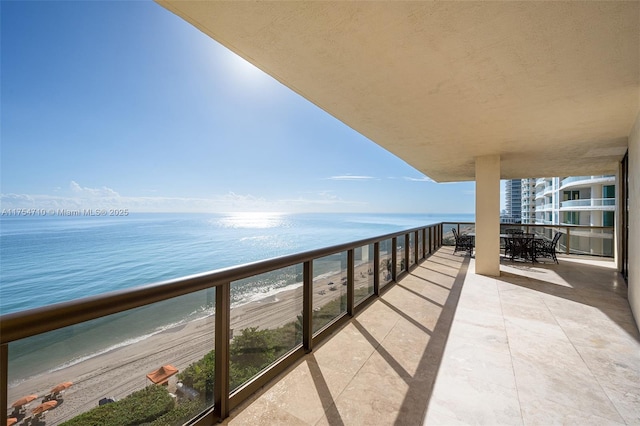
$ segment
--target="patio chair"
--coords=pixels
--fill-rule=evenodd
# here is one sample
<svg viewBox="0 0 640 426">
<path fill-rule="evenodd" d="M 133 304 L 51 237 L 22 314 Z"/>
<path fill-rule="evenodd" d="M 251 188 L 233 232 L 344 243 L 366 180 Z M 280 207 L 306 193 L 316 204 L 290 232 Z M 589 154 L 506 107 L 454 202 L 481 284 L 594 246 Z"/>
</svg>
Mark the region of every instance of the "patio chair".
<svg viewBox="0 0 640 426">
<path fill-rule="evenodd" d="M 533 234 L 513 234 L 506 238 L 505 249 L 505 254 L 509 253 L 512 261 L 516 258 L 527 260 L 535 261 L 534 252 L 534 238 Z"/>
<path fill-rule="evenodd" d="M 562 234 L 560 232 L 556 232 L 552 240 L 535 240 L 535 251 L 536 257 L 547 257 L 552 259 L 555 263 L 559 263 L 556 254 L 556 250 L 557 244 Z"/>
<path fill-rule="evenodd" d="M 473 251 L 474 245 L 474 239 L 472 236 L 459 234 L 455 228 L 451 228 L 455 239 L 455 243 L 454 254 L 458 251 L 467 251 L 470 255 Z"/>
</svg>

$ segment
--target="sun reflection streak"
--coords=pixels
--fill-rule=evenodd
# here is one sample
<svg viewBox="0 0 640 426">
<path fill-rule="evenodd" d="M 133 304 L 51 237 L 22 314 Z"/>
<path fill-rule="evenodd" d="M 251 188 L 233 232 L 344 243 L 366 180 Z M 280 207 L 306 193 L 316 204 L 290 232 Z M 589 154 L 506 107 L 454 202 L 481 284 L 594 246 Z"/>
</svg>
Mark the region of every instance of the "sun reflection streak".
<svg viewBox="0 0 640 426">
<path fill-rule="evenodd" d="M 239 212 L 237 213 L 233 213 L 220 219 L 220 224 L 225 227 L 232 228 L 251 228 L 260 229 L 271 228 L 281 226 L 284 224 L 284 213 L 264 212 Z"/>
</svg>

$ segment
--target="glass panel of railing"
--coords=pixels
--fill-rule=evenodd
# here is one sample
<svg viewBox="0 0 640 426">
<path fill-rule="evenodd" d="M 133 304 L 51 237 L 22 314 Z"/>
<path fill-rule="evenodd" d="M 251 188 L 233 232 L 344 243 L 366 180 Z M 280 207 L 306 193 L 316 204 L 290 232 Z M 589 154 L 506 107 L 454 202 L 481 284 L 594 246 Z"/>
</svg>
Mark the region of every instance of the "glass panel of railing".
<svg viewBox="0 0 640 426">
<path fill-rule="evenodd" d="M 462 235 L 466 235 L 470 234 L 475 233 L 475 223 L 470 223 L 468 224 L 462 223 L 459 225 L 460 229 L 460 234 Z"/>
<path fill-rule="evenodd" d="M 342 252 L 313 260 L 313 330 L 314 334 L 346 312 L 347 282 L 347 252 Z"/>
<path fill-rule="evenodd" d="M 354 300 L 356 305 L 374 293 L 374 273 L 375 269 L 374 258 L 374 244 L 369 244 L 354 250 Z"/>
<path fill-rule="evenodd" d="M 415 234 L 416 233 L 413 232 L 409 233 L 409 257 L 408 262 L 409 260 L 409 266 L 413 265 L 415 262 Z"/>
<path fill-rule="evenodd" d="M 390 239 L 380 241 L 379 246 L 379 259 L 380 263 L 379 268 L 379 282 L 380 288 L 391 282 L 392 278 L 392 240 Z"/>
<path fill-rule="evenodd" d="M 405 247 L 405 235 L 400 236 L 396 237 L 396 276 L 405 270 L 406 270 Z"/>
<path fill-rule="evenodd" d="M 452 230 L 455 228 L 457 232 L 458 224 L 456 223 L 444 223 L 443 226 L 442 233 L 443 231 L 442 240 L 442 245 L 449 246 L 454 246 L 455 244 L 455 240 L 454 235 Z"/>
<path fill-rule="evenodd" d="M 525 227 L 517 224 L 501 224 L 500 227 L 500 233 L 503 234 L 507 234 L 517 232 L 525 232 Z"/>
<path fill-rule="evenodd" d="M 423 259 L 424 257 L 424 248 L 423 235 L 423 231 L 422 229 L 418 231 L 417 236 L 418 259 Z"/>
<path fill-rule="evenodd" d="M 593 229 L 587 228 L 579 228 L 577 227 L 570 230 L 570 254 L 574 254 L 600 256 L 613 257 L 614 253 L 613 234 L 612 229 L 608 228 L 597 228 Z"/>
<path fill-rule="evenodd" d="M 556 246 L 556 252 L 561 253 L 566 253 L 567 247 L 567 228 L 554 227 L 550 227 L 545 229 L 545 238 L 552 239 L 556 232 L 560 232 L 562 234 Z"/>
<path fill-rule="evenodd" d="M 303 264 L 298 264 L 232 282 L 231 287 L 231 301 L 230 326 L 231 330 L 230 353 L 230 389 L 233 391 L 302 343 L 303 277 Z"/>
<path fill-rule="evenodd" d="M 209 289 L 174 298 L 12 342 L 8 346 L 8 413 L 22 424 L 38 424 L 55 425 L 72 420 L 72 425 L 97 424 L 141 424 L 160 419 L 167 425 L 182 424 L 213 404 L 214 369 L 213 362 L 215 289 Z"/>
</svg>

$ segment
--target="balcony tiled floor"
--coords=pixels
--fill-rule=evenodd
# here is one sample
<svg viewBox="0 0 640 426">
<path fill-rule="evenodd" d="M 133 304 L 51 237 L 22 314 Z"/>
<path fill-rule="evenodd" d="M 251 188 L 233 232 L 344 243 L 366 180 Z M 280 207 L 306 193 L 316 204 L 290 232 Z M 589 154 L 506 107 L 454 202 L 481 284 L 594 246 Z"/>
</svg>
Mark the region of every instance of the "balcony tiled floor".
<svg viewBox="0 0 640 426">
<path fill-rule="evenodd" d="M 510 424 L 543 425 L 555 424 L 596 425 L 640 424 L 640 338 L 626 300 L 626 287 L 609 260 L 562 257 L 558 266 L 549 262 L 535 265 L 502 261 L 500 278 L 490 278 L 473 274 L 474 260 L 443 247 L 333 336 L 272 384 L 233 412 L 225 424 L 342 425 L 401 425 Z"/>
</svg>

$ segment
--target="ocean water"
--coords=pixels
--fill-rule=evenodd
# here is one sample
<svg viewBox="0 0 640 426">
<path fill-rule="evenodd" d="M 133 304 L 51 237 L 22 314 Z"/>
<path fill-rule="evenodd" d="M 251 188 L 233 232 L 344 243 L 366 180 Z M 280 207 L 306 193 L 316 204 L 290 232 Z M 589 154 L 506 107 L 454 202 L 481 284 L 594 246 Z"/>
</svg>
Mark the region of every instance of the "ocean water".
<svg viewBox="0 0 640 426">
<path fill-rule="evenodd" d="M 473 221 L 473 215 L 388 214 L 133 214 L 123 217 L 0 217 L 0 313 L 4 314 L 203 272 L 352 241 L 443 221 Z M 41 374 L 72 364 L 118 347 L 142 340 L 173 326 L 212 314 L 213 291 L 184 296 L 179 299 L 138 309 L 12 343 L 10 347 L 10 381 L 20 381 L 31 375 Z M 299 277 L 294 270 L 291 274 L 281 273 L 234 287 L 232 294 L 232 304 L 242 304 L 297 284 Z M 70 357 L 69 347 L 77 348 Z"/>
</svg>

